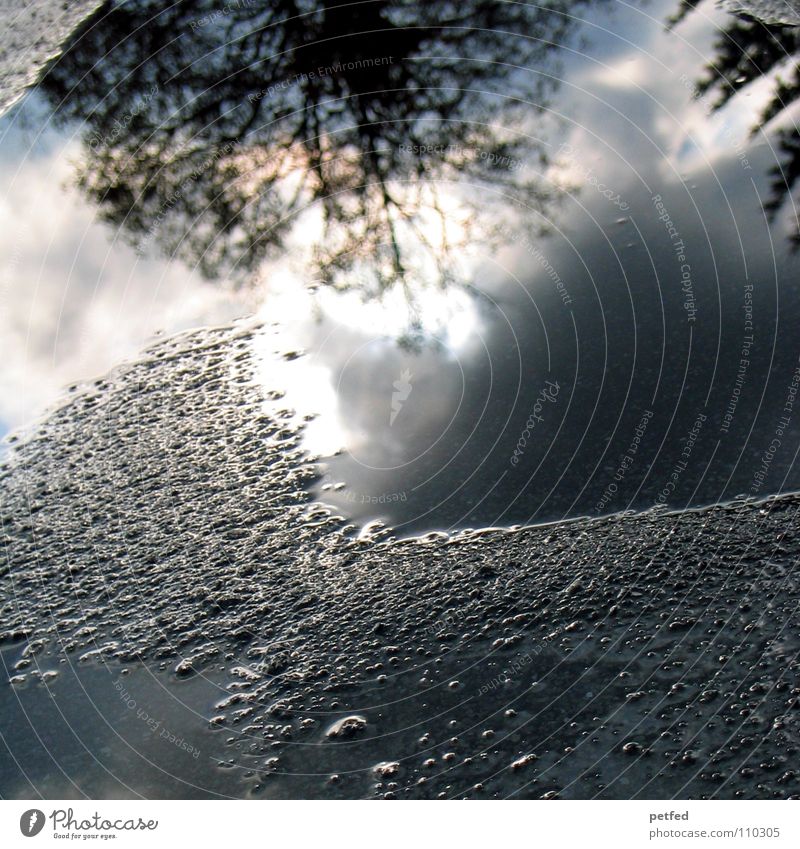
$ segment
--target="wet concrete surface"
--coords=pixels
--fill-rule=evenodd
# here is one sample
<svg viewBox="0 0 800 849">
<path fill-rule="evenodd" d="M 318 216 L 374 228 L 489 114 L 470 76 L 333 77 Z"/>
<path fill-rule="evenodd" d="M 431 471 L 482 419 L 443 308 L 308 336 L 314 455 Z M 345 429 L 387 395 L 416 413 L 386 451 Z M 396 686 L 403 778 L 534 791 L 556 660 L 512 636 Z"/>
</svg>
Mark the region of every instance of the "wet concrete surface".
<svg viewBox="0 0 800 849">
<path fill-rule="evenodd" d="M 368 537 L 310 500 L 304 488 L 317 471 L 298 446 L 303 425 L 258 379 L 253 343 L 265 330 L 242 324 L 167 340 L 98 383 L 74 390 L 73 398 L 17 443 L 3 465 L 1 507 L 6 558 L 2 569 L 4 688 L 3 795 L 87 795 L 329 797 L 785 798 L 797 795 L 798 709 L 798 498 L 791 496 L 674 514 L 661 511 L 527 528 L 394 540 L 390 530 L 374 527 Z M 175 724 L 180 742 L 158 736 Z"/>
</svg>

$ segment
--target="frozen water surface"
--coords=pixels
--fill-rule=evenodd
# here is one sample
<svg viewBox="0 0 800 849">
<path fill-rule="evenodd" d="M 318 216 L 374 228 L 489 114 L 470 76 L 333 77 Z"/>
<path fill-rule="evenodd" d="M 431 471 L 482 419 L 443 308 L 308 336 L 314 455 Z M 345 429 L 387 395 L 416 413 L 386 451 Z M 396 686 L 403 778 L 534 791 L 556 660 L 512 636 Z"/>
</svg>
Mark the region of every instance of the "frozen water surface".
<svg viewBox="0 0 800 849">
<path fill-rule="evenodd" d="M 0 15 L 3 21 L 3 26 L 0 32 L 0 116 L 23 94 L 26 87 L 37 81 L 38 76 L 48 63 L 58 56 L 62 43 L 77 25 L 101 5 L 100 0 L 72 0 L 62 3 L 55 3 L 50 0 L 26 0 L 25 4 L 13 0 L 4 0 L 0 4 Z"/>
<path fill-rule="evenodd" d="M 794 0 L 723 0 L 722 4 L 724 8 L 736 13 L 744 13 L 750 15 L 767 24 L 778 25 L 785 24 L 793 26 L 800 26 L 800 5 Z"/>
<path fill-rule="evenodd" d="M 797 793 L 798 585 L 795 564 L 800 500 L 792 496 L 675 514 L 661 511 L 519 529 L 466 532 L 447 538 L 396 540 L 386 530 L 358 540 L 344 521 L 309 500 L 303 488 L 314 472 L 299 448 L 302 424 L 256 381 L 253 338 L 268 331 L 244 325 L 192 334 L 154 346 L 143 359 L 80 391 L 12 450 L 2 469 L 2 517 L 7 557 L 3 567 L 4 709 L 17 716 L 11 752 L 2 755 L 5 794 L 139 794 L 362 797 L 788 797 Z M 55 710 L 72 729 L 64 748 L 32 733 Z"/>
</svg>

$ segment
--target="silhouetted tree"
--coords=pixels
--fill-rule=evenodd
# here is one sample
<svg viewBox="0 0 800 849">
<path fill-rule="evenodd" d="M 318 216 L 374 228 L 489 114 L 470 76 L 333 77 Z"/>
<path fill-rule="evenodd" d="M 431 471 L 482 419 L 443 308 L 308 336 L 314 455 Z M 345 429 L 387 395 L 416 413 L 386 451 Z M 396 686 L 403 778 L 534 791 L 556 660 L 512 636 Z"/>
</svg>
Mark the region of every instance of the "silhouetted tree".
<svg viewBox="0 0 800 849">
<path fill-rule="evenodd" d="M 569 31 L 578 2 L 527 5 L 496 0 L 369 0 L 357 3 L 233 0 L 222 6 L 203 0 L 180 0 L 166 7 L 154 0 L 106 4 L 83 27 L 41 84 L 63 120 L 84 120 L 87 155 L 79 170 L 79 185 L 99 206 L 105 219 L 120 228 L 141 249 L 151 244 L 200 268 L 208 276 L 246 277 L 267 257 L 277 255 L 300 222 L 311 245 L 314 274 L 328 284 L 343 285 L 360 268 L 378 290 L 401 279 L 410 268 L 424 266 L 446 283 L 455 253 L 479 235 L 490 239 L 500 206 L 491 200 L 511 192 L 519 204 L 516 215 L 539 212 L 553 195 L 536 175 L 546 159 L 530 119 L 541 109 L 554 83 L 540 68 Z M 310 209 L 322 210 L 314 222 Z"/>
<path fill-rule="evenodd" d="M 714 57 L 707 65 L 703 76 L 697 83 L 698 93 L 714 95 L 713 109 L 720 110 L 740 91 L 763 76 L 774 73 L 777 81 L 757 123 L 751 129 L 751 135 L 757 134 L 771 121 L 785 119 L 788 109 L 800 96 L 800 27 L 764 23 L 748 15 L 731 16 L 731 20 L 716 40 Z M 777 145 L 782 160 L 771 169 L 771 196 L 764 206 L 772 221 L 794 190 L 800 175 L 800 132 L 795 122 L 790 122 L 777 130 Z M 693 0 L 684 0 L 683 7 L 672 23 L 681 19 L 696 5 Z M 791 237 L 794 247 L 800 247 L 800 222 Z"/>
<path fill-rule="evenodd" d="M 704 0 L 679 0 L 678 7 L 674 13 L 668 17 L 667 22 L 668 28 L 673 28 L 678 24 Z"/>
</svg>

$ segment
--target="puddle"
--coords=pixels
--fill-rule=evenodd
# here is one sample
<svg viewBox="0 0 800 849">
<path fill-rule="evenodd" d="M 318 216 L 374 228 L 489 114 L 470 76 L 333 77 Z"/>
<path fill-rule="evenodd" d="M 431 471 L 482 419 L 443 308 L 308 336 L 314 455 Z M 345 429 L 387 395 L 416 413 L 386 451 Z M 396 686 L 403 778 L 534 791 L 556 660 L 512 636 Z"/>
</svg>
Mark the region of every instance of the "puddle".
<svg viewBox="0 0 800 849">
<path fill-rule="evenodd" d="M 721 798 L 796 796 L 797 728 L 786 712 L 797 662 L 797 583 L 791 567 L 797 523 L 799 363 L 796 83 L 787 80 L 800 28 L 731 13 L 713 3 L 553 3 L 549 8 L 473 2 L 459 8 L 459 27 L 448 27 L 438 1 L 409 11 L 403 4 L 315 5 L 287 21 L 262 8 L 201 3 L 107 5 L 80 27 L 37 88 L 0 119 L 1 331 L 11 353 L 0 366 L 0 421 L 12 434 L 0 455 L 0 504 L 5 540 L 0 642 L 7 675 L 0 710 L 12 729 L 3 754 L 3 795 L 90 796 Z"/>
<path fill-rule="evenodd" d="M 457 108 L 494 126 L 474 138 L 422 116 L 429 103 L 402 100 L 403 121 L 382 125 L 375 151 L 357 151 L 353 137 L 331 135 L 330 150 L 300 141 L 292 118 L 274 139 L 270 116 L 299 99 L 410 75 L 422 44 L 408 44 L 404 61 L 373 46 L 361 65 L 331 62 L 311 77 L 310 57 L 294 56 L 273 89 L 262 92 L 225 44 L 212 48 L 217 19 L 190 28 L 196 38 L 163 48 L 127 78 L 143 10 L 114 11 L 99 27 L 88 23 L 27 104 L 5 119 L 4 143 L 8 192 L 7 332 L 25 370 L 6 368 L 0 421 L 21 424 L 52 402 L 66 381 L 99 374 L 135 352 L 153 333 L 224 321 L 254 309 L 279 332 L 263 344 L 265 388 L 289 392 L 287 403 L 312 419 L 303 442 L 323 471 L 311 493 L 362 527 L 380 519 L 404 535 L 489 526 L 511 526 L 662 505 L 680 508 L 800 489 L 793 463 L 799 443 L 794 403 L 799 365 L 793 334 L 798 308 L 791 204 L 771 173 L 790 154 L 791 108 L 773 101 L 777 78 L 796 46 L 796 29 L 733 16 L 720 9 L 662 2 L 622 13 L 614 4 L 579 4 L 581 15 L 528 11 L 561 47 L 530 43 L 514 69 L 483 71 L 478 60 L 457 65 L 463 83 L 481 79 L 482 91 L 459 100 Z M 201 132 L 206 113 L 191 99 L 180 106 L 181 133 L 162 116 L 173 90 L 152 80 L 180 48 L 184 61 L 211 49 L 215 59 L 205 72 L 215 94 L 203 110 L 230 104 Z M 375 179 L 382 171 L 395 199 L 366 198 L 378 215 L 369 233 L 322 199 L 334 179 L 342 180 L 341 203 L 355 202 L 353 179 Z M 726 32 L 764 54 L 756 65 L 730 56 L 722 70 L 732 89 L 706 71 Z M 256 157 L 262 138 L 283 152 L 285 172 L 272 174 Z M 500 47 L 473 33 L 462 47 L 485 59 Z M 386 258 L 395 207 L 414 227 L 396 229 L 398 256 Z M 256 11 L 238 10 L 234 29 L 245 41 Z M 222 210 L 205 203 L 235 173 Z M 73 88 L 101 48 L 110 55 Z M 213 240 L 221 213 L 238 223 Z M 270 191 L 282 200 L 273 212 L 258 207 Z M 390 109 L 389 97 L 375 90 L 373 109 Z M 557 385 L 558 397 L 541 407 L 540 392 Z M 322 104 L 313 109 L 323 123 L 335 120 Z M 331 164 L 303 172 L 315 155 Z M 477 2 L 475 16 L 502 14 Z M 183 135 L 196 125 L 199 134 L 188 148 Z M 243 301 L 231 286 L 234 280 L 251 293 Z M 43 228 L 42 204 L 57 210 Z M 165 12 L 152 27 L 177 25 Z M 290 188 L 306 206 L 288 206 Z M 353 174 L 334 176 L 345 161 Z M 282 375 L 274 365 L 288 351 Z M 526 97 L 522 111 L 510 93 Z M 151 132 L 152 152 L 140 147 Z M 271 235 L 254 240 L 253 227 Z"/>
</svg>

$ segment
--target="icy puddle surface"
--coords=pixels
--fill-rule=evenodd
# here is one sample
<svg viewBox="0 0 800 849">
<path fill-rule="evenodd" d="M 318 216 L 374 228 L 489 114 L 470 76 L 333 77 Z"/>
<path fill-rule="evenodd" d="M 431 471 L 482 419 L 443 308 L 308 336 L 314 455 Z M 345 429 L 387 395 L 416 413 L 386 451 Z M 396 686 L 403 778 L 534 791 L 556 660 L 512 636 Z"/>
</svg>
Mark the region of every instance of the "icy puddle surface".
<svg viewBox="0 0 800 849">
<path fill-rule="evenodd" d="M 9 0 L 2 0 L 0 4 L 3 26 L 0 36 L 0 116 L 8 109 L 38 77 L 41 72 L 58 54 L 62 43 L 75 28 L 95 10 L 101 6 L 100 0 L 72 0 L 68 3 L 55 3 L 50 0 L 30 0 L 22 4 Z"/>
<path fill-rule="evenodd" d="M 11 684 L 2 688 L 3 716 L 13 718 L 0 771 L 4 796 L 222 795 L 269 797 L 789 797 L 798 794 L 797 756 L 800 746 L 797 544 L 799 500 L 792 496 L 680 514 L 654 512 L 507 531 L 496 530 L 395 541 L 385 529 L 364 540 L 304 493 L 314 469 L 298 447 L 303 424 L 259 383 L 255 341 L 269 331 L 243 324 L 191 334 L 152 347 L 144 358 L 84 388 L 13 448 L 2 468 L 2 518 L 6 555 L 2 576 L 2 655 Z"/>
</svg>

